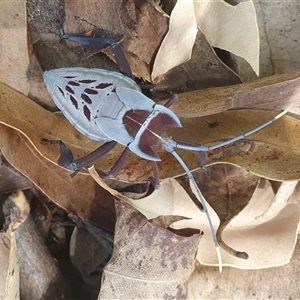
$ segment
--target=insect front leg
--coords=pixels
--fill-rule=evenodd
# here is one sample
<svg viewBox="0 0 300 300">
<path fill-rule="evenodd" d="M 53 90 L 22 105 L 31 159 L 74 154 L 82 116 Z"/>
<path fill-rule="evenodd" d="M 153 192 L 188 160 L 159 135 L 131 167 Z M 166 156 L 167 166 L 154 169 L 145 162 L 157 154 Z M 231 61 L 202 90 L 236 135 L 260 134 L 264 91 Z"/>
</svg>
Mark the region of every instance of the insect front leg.
<svg viewBox="0 0 300 300">
<path fill-rule="evenodd" d="M 112 38 L 108 36 L 104 35 L 98 36 L 100 35 L 95 34 L 91 36 L 81 35 L 67 35 L 62 32 L 61 37 L 64 39 L 78 43 L 84 46 L 97 47 L 101 49 L 110 46 L 110 47 L 118 65 L 120 69 L 120 72 L 132 79 L 133 79 L 133 77 L 132 72 L 126 57 L 123 51 L 121 46 Z"/>
</svg>

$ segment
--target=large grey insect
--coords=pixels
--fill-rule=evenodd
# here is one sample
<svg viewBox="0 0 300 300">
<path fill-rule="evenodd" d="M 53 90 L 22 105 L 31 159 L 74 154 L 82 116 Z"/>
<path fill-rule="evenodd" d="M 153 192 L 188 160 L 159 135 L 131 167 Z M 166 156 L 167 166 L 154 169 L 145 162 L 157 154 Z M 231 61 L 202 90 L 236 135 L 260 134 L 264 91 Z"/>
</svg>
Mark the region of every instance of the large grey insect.
<svg viewBox="0 0 300 300">
<path fill-rule="evenodd" d="M 61 141 L 57 141 L 61 151 L 61 158 L 59 163 L 63 166 L 76 172 L 81 169 L 86 167 L 109 152 L 118 142 L 126 147 L 108 175 L 98 169 L 100 177 L 114 177 L 120 170 L 131 151 L 140 157 L 153 162 L 154 176 L 150 181 L 156 186 L 160 184 L 156 164 L 160 159 L 151 147 L 160 146 L 173 155 L 181 165 L 194 186 L 208 220 L 218 256 L 220 272 L 222 267 L 220 251 L 214 227 L 207 209 L 206 202 L 200 191 L 192 174 L 184 162 L 174 149 L 183 149 L 193 151 L 204 152 L 221 147 L 241 139 L 267 126 L 285 114 L 289 108 L 279 113 L 276 117 L 249 131 L 236 137 L 216 145 L 207 147 L 178 141 L 165 136 L 165 126 L 181 127 L 180 120 L 168 107 L 177 99 L 176 95 L 172 95 L 165 105 L 159 105 L 141 93 L 141 89 L 135 82 L 129 65 L 120 45 L 112 38 L 107 36 L 96 36 L 90 37 L 79 35 L 62 35 L 62 38 L 88 46 L 96 46 L 102 48 L 110 45 L 113 54 L 120 68 L 121 73 L 99 69 L 73 68 L 61 68 L 44 72 L 44 80 L 48 90 L 57 106 L 73 126 L 84 135 L 96 141 L 106 142 L 96 150 L 84 157 L 74 160 L 71 152 Z"/>
</svg>

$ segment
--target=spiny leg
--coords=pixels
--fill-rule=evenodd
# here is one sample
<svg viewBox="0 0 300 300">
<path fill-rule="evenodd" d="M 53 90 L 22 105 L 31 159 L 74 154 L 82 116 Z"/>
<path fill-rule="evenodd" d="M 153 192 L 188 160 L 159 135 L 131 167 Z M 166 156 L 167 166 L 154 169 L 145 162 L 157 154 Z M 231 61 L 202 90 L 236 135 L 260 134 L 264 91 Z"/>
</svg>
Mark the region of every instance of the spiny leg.
<svg viewBox="0 0 300 300">
<path fill-rule="evenodd" d="M 64 39 L 78 43 L 84 46 L 97 47 L 101 49 L 110 46 L 110 47 L 118 65 L 120 69 L 121 73 L 133 79 L 133 77 L 132 72 L 126 57 L 123 51 L 121 46 L 112 38 L 108 36 L 102 35 L 101 36 L 97 35 L 96 34 L 92 36 L 78 35 L 67 35 L 62 32 L 64 31 L 61 31 L 61 37 Z"/>
</svg>

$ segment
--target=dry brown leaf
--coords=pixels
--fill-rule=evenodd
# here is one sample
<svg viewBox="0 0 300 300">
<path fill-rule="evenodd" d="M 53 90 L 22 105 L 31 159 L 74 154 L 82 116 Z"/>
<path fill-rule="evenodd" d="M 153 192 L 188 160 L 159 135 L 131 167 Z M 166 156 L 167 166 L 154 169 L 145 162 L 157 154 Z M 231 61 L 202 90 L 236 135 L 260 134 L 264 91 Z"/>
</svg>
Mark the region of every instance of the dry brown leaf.
<svg viewBox="0 0 300 300">
<path fill-rule="evenodd" d="M 74 33 L 78 34 L 95 28 L 99 28 L 105 30 L 109 34 L 113 36 L 123 36 L 122 42 L 134 74 L 139 77 L 144 76 L 150 80 L 149 70 L 147 70 L 152 59 L 153 54 L 159 45 L 163 36 L 167 30 L 168 19 L 159 12 L 151 5 L 144 1 L 121 1 L 117 4 L 113 2 L 108 2 L 105 0 L 100 1 L 65 1 L 66 20 L 64 24 L 64 29 L 66 33 L 70 34 Z"/>
<path fill-rule="evenodd" d="M 198 31 L 191 58 L 190 60 L 172 69 L 165 74 L 157 77 L 154 81 L 154 83 L 164 88 L 179 92 L 187 91 L 191 91 L 199 89 L 220 86 L 236 84 L 240 83 L 239 77 L 222 62 L 215 53 L 212 47 L 210 46 L 202 32 L 199 29 Z"/>
<path fill-rule="evenodd" d="M 1 1 L 0 20 L 1 18 L 0 33 L 0 46 L 1 50 L 0 73 L 0 81 L 4 82 L 27 96 L 29 90 L 28 75 L 29 59 L 27 43 L 26 1 L 20 1 Z"/>
<path fill-rule="evenodd" d="M 300 120 L 287 116 L 285 116 L 269 126 L 257 132 L 243 140 L 248 142 L 240 142 L 212 151 L 209 155 L 218 153 L 218 155 L 210 156 L 204 165 L 211 165 L 217 163 L 228 163 L 246 168 L 249 171 L 262 177 L 269 178 L 281 181 L 299 179 L 300 173 L 298 168 L 299 154 L 299 147 L 300 139 L 298 133 L 300 124 Z M 171 129 L 167 131 L 173 137 L 180 140 L 184 140 L 205 145 L 213 145 L 230 137 L 234 137 L 253 128 L 274 117 L 274 113 L 265 111 L 247 110 L 243 110 L 239 111 L 235 110 L 200 118 L 186 119 L 182 119 L 183 129 Z M 192 155 L 183 153 L 182 157 L 188 165 L 190 169 L 195 169 L 197 160 L 196 155 L 192 159 Z M 226 150 L 231 147 L 235 147 L 230 151 L 228 156 Z M 245 150 L 244 143 L 251 144 Z M 203 129 L 200 132 L 199 128 Z"/>
<path fill-rule="evenodd" d="M 19 93 L 4 85 L 0 85 L 1 91 L 1 97 L 0 106 L 2 113 L 0 117 L 0 122 L 16 129 L 29 138 L 36 149 L 46 158 L 56 164 L 58 153 L 57 146 L 41 143 L 42 138 L 62 140 L 70 147 L 74 154 L 75 158 L 81 157 L 99 147 L 101 143 L 94 142 L 76 131 L 62 115 L 50 113 Z M 289 117 L 285 116 L 263 130 L 248 137 L 252 141 L 259 141 L 271 147 L 263 158 L 261 152 L 256 155 L 253 150 L 247 158 L 253 160 L 249 169 L 259 175 L 280 180 L 295 180 L 299 178 L 299 172 L 295 167 L 298 160 L 299 140 L 297 129 L 300 121 Z M 231 111 L 222 114 L 192 119 L 182 119 L 183 129 L 168 129 L 167 132 L 174 138 L 207 145 L 220 140 L 235 136 L 253 128 L 265 121 L 274 117 L 274 113 L 263 111 Z M 150 162 L 139 158 L 135 155 L 131 154 L 125 165 L 116 177 L 116 179 L 128 182 L 142 182 L 153 175 Z M 159 149 L 158 152 L 162 161 L 158 165 L 161 178 L 172 177 L 183 173 L 181 166 L 176 162 L 172 155 Z M 119 145 L 98 162 L 95 166 L 103 171 L 108 172 L 123 150 L 123 147 Z M 197 153 L 187 151 L 178 151 L 190 169 L 196 169 L 198 165 Z M 241 161 L 241 156 L 238 152 L 235 156 L 219 160 L 237 164 L 245 165 L 245 159 Z M 269 165 L 270 161 L 274 162 L 268 153 L 275 150 L 283 153 L 274 164 Z M 291 171 L 288 173 L 280 172 L 278 168 Z M 69 176 L 70 172 L 61 170 L 66 174 L 65 178 Z M 259 166 L 264 162 L 269 168 Z M 260 163 L 254 163 L 259 157 Z M 211 124 L 218 125 L 212 128 Z M 240 160 L 234 163 L 235 158 Z M 244 156 L 249 154 L 248 150 Z"/>
<path fill-rule="evenodd" d="M 33 187 L 33 184 L 25 177 L 17 171 L 5 160 L 3 156 L 0 151 L 0 176 L 1 180 L 0 185 L 0 194 L 8 194 L 20 189 L 21 190 L 28 189 Z"/>
<path fill-rule="evenodd" d="M 18 132 L 6 126 L 0 125 L 0 147 L 4 156 L 8 160 L 11 165 L 28 178 L 36 185 L 52 200 L 58 205 L 67 211 L 74 213 L 79 216 L 111 230 L 114 226 L 115 215 L 111 195 L 107 192 L 99 187 L 91 177 L 82 174 L 78 174 L 73 178 L 69 177 L 70 173 L 50 162 L 46 159 L 39 155 L 27 138 Z"/>
<path fill-rule="evenodd" d="M 238 250 L 245 251 L 249 254 L 249 259 L 245 260 L 235 257 L 221 250 L 223 265 L 246 269 L 256 269 L 281 265 L 288 263 L 293 251 L 297 235 L 297 231 L 300 215 L 300 198 L 295 196 L 289 203 L 275 218 L 266 220 L 263 222 L 256 221 L 256 217 L 263 213 L 272 202 L 274 198 L 274 193 L 271 186 L 268 181 L 263 181 L 255 191 L 249 203 L 230 223 L 224 231 L 222 236 L 224 241 L 233 248 Z M 206 216 L 194 204 L 186 192 L 175 179 L 166 179 L 161 182 L 161 187 L 149 196 L 139 200 L 132 201 L 132 205 L 144 214 L 149 219 L 154 218 L 160 215 L 180 215 L 191 219 L 184 220 L 174 223 L 173 227 L 177 229 L 184 228 L 197 228 L 205 232 L 201 242 L 197 256 L 201 264 L 218 266 L 218 262 L 214 245 Z M 215 228 L 219 227 L 219 219 L 217 215 L 208 203 L 208 210 Z M 209 200 L 209 195 L 207 195 L 207 200 Z M 209 194 L 214 191 L 208 191 Z"/>
<path fill-rule="evenodd" d="M 259 71 L 259 37 L 255 10 L 252 2 L 248 1 L 235 6 L 232 6 L 224 1 L 178 1 L 171 14 L 169 30 L 159 50 L 153 67 L 152 78 L 159 84 L 167 84 L 173 87 L 179 87 L 188 90 L 220 85 L 218 81 L 218 72 L 215 68 L 217 63 L 212 61 L 212 59 L 207 57 L 208 53 L 213 57 L 215 52 L 210 48 L 196 59 L 196 52 L 200 50 L 196 45 L 193 49 L 194 43 L 194 28 L 198 25 L 199 31 L 198 40 L 203 32 L 209 44 L 215 47 L 226 50 L 242 57 L 249 61 L 257 74 Z M 183 63 L 191 58 L 190 51 L 194 51 L 193 64 L 197 64 L 196 68 L 191 63 L 181 67 L 178 73 L 172 71 L 163 76 L 166 73 L 172 68 Z M 179 46 L 182 44 L 181 31 L 184 30 L 185 39 L 182 41 L 190 41 L 184 44 L 184 50 Z M 178 75 L 182 76 L 186 71 L 190 86 L 187 85 L 188 81 L 181 77 L 181 82 Z M 208 72 L 210 68 L 215 71 L 212 79 Z M 234 72 L 231 73 L 232 84 L 239 81 L 234 81 Z M 194 69 L 203 69 L 203 74 L 198 73 Z M 223 80 L 223 85 L 230 84 L 230 79 L 226 84 Z M 219 62 L 222 72 L 222 63 Z M 204 48 L 203 43 L 199 44 Z M 203 65 L 199 68 L 199 63 Z"/>
<path fill-rule="evenodd" d="M 300 251 L 300 242 L 298 241 L 291 259 L 290 263 L 286 265 L 273 268 L 254 270 L 243 270 L 232 268 L 224 268 L 221 275 L 216 268 L 208 267 L 198 263 L 189 283 L 189 290 L 188 299 L 243 299 L 247 300 L 254 299 L 298 299 L 300 290 L 298 278 L 299 273 Z"/>
<path fill-rule="evenodd" d="M 32 219 L 30 215 L 29 218 L 20 226 L 16 232 L 17 252 L 20 268 L 20 289 L 21 299 L 40 299 L 45 298 L 45 295 L 51 299 L 57 298 L 57 294 L 68 299 L 71 299 L 70 287 L 67 284 L 65 279 L 62 274 L 57 262 L 53 257 L 46 245 L 44 239 L 38 231 L 34 221 Z"/>
<path fill-rule="evenodd" d="M 108 261 L 110 256 L 112 252 L 112 247 L 108 250 L 99 240 L 104 238 L 98 233 L 98 238 L 90 232 L 85 228 L 81 227 L 75 227 L 71 237 L 70 243 L 69 247 L 70 259 L 73 265 L 81 275 L 82 280 L 89 286 L 89 293 L 90 295 L 93 289 L 95 295 L 94 300 L 99 292 L 101 275 L 103 270 L 103 268 Z"/>
<path fill-rule="evenodd" d="M 145 217 L 133 208 L 129 204 L 116 201 L 117 220 L 115 233 L 114 248 L 113 254 L 108 264 L 105 266 L 102 278 L 101 290 L 98 299 L 149 299 L 166 298 L 185 299 L 187 294 L 187 286 L 186 282 L 189 278 L 193 271 L 195 266 L 195 255 L 202 234 L 197 234 L 187 237 L 183 237 L 173 233 L 159 226 L 151 224 Z"/>
<path fill-rule="evenodd" d="M 255 9 L 252 1 L 244 1 L 234 6 L 233 6 L 222 0 L 211 0 L 209 1 L 194 1 L 195 5 L 195 12 L 197 19 L 197 24 L 202 30 L 210 44 L 215 47 L 226 50 L 247 60 L 258 76 L 259 72 L 259 35 Z"/>
<path fill-rule="evenodd" d="M 190 118 L 222 112 L 231 109 L 238 109 L 245 108 L 258 109 L 279 110 L 288 107 L 288 105 L 292 103 L 296 106 L 300 106 L 300 70 L 292 72 L 259 79 L 254 82 L 237 85 L 198 90 L 179 94 L 179 100 L 172 105 L 172 110 L 180 117 Z"/>
</svg>

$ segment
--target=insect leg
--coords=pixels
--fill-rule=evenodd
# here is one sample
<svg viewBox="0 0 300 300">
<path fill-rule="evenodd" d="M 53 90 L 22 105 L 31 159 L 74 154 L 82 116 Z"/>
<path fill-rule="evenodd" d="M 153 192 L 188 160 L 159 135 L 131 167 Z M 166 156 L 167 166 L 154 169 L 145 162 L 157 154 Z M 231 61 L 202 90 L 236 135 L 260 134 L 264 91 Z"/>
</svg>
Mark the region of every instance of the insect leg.
<svg viewBox="0 0 300 300">
<path fill-rule="evenodd" d="M 44 139 L 41 141 L 48 142 L 54 144 L 58 144 L 60 152 L 60 156 L 58 159 L 58 164 L 63 167 L 76 172 L 87 167 L 103 156 L 110 151 L 116 146 L 117 142 L 115 141 L 106 142 L 98 148 L 92 152 L 81 158 L 75 160 L 74 161 L 72 152 L 62 141 L 58 140 L 50 140 Z"/>
<path fill-rule="evenodd" d="M 148 179 L 148 183 L 149 181 L 155 189 L 158 189 L 160 187 L 159 174 L 157 164 L 155 161 L 150 162 L 152 163 L 152 167 L 154 175 L 153 177 L 149 177 Z"/>
<path fill-rule="evenodd" d="M 97 171 L 100 177 L 103 178 L 112 178 L 117 176 L 115 175 L 117 175 L 124 164 L 130 153 L 131 152 L 127 146 L 120 156 L 109 172 L 110 173 L 106 173 L 102 171 L 97 169 Z"/>
<path fill-rule="evenodd" d="M 122 73 L 126 76 L 133 78 L 132 72 L 126 57 L 123 51 L 121 46 L 112 38 L 108 36 L 102 35 L 101 36 L 97 35 L 96 34 L 91 36 L 79 35 L 67 35 L 62 32 L 61 38 L 78 43 L 84 46 L 96 47 L 103 48 L 110 46 L 113 54 L 120 69 L 121 73 Z"/>
<path fill-rule="evenodd" d="M 178 95 L 176 94 L 175 94 L 171 95 L 171 96 L 164 105 L 164 106 L 168 108 L 177 101 L 178 97 Z"/>
</svg>

